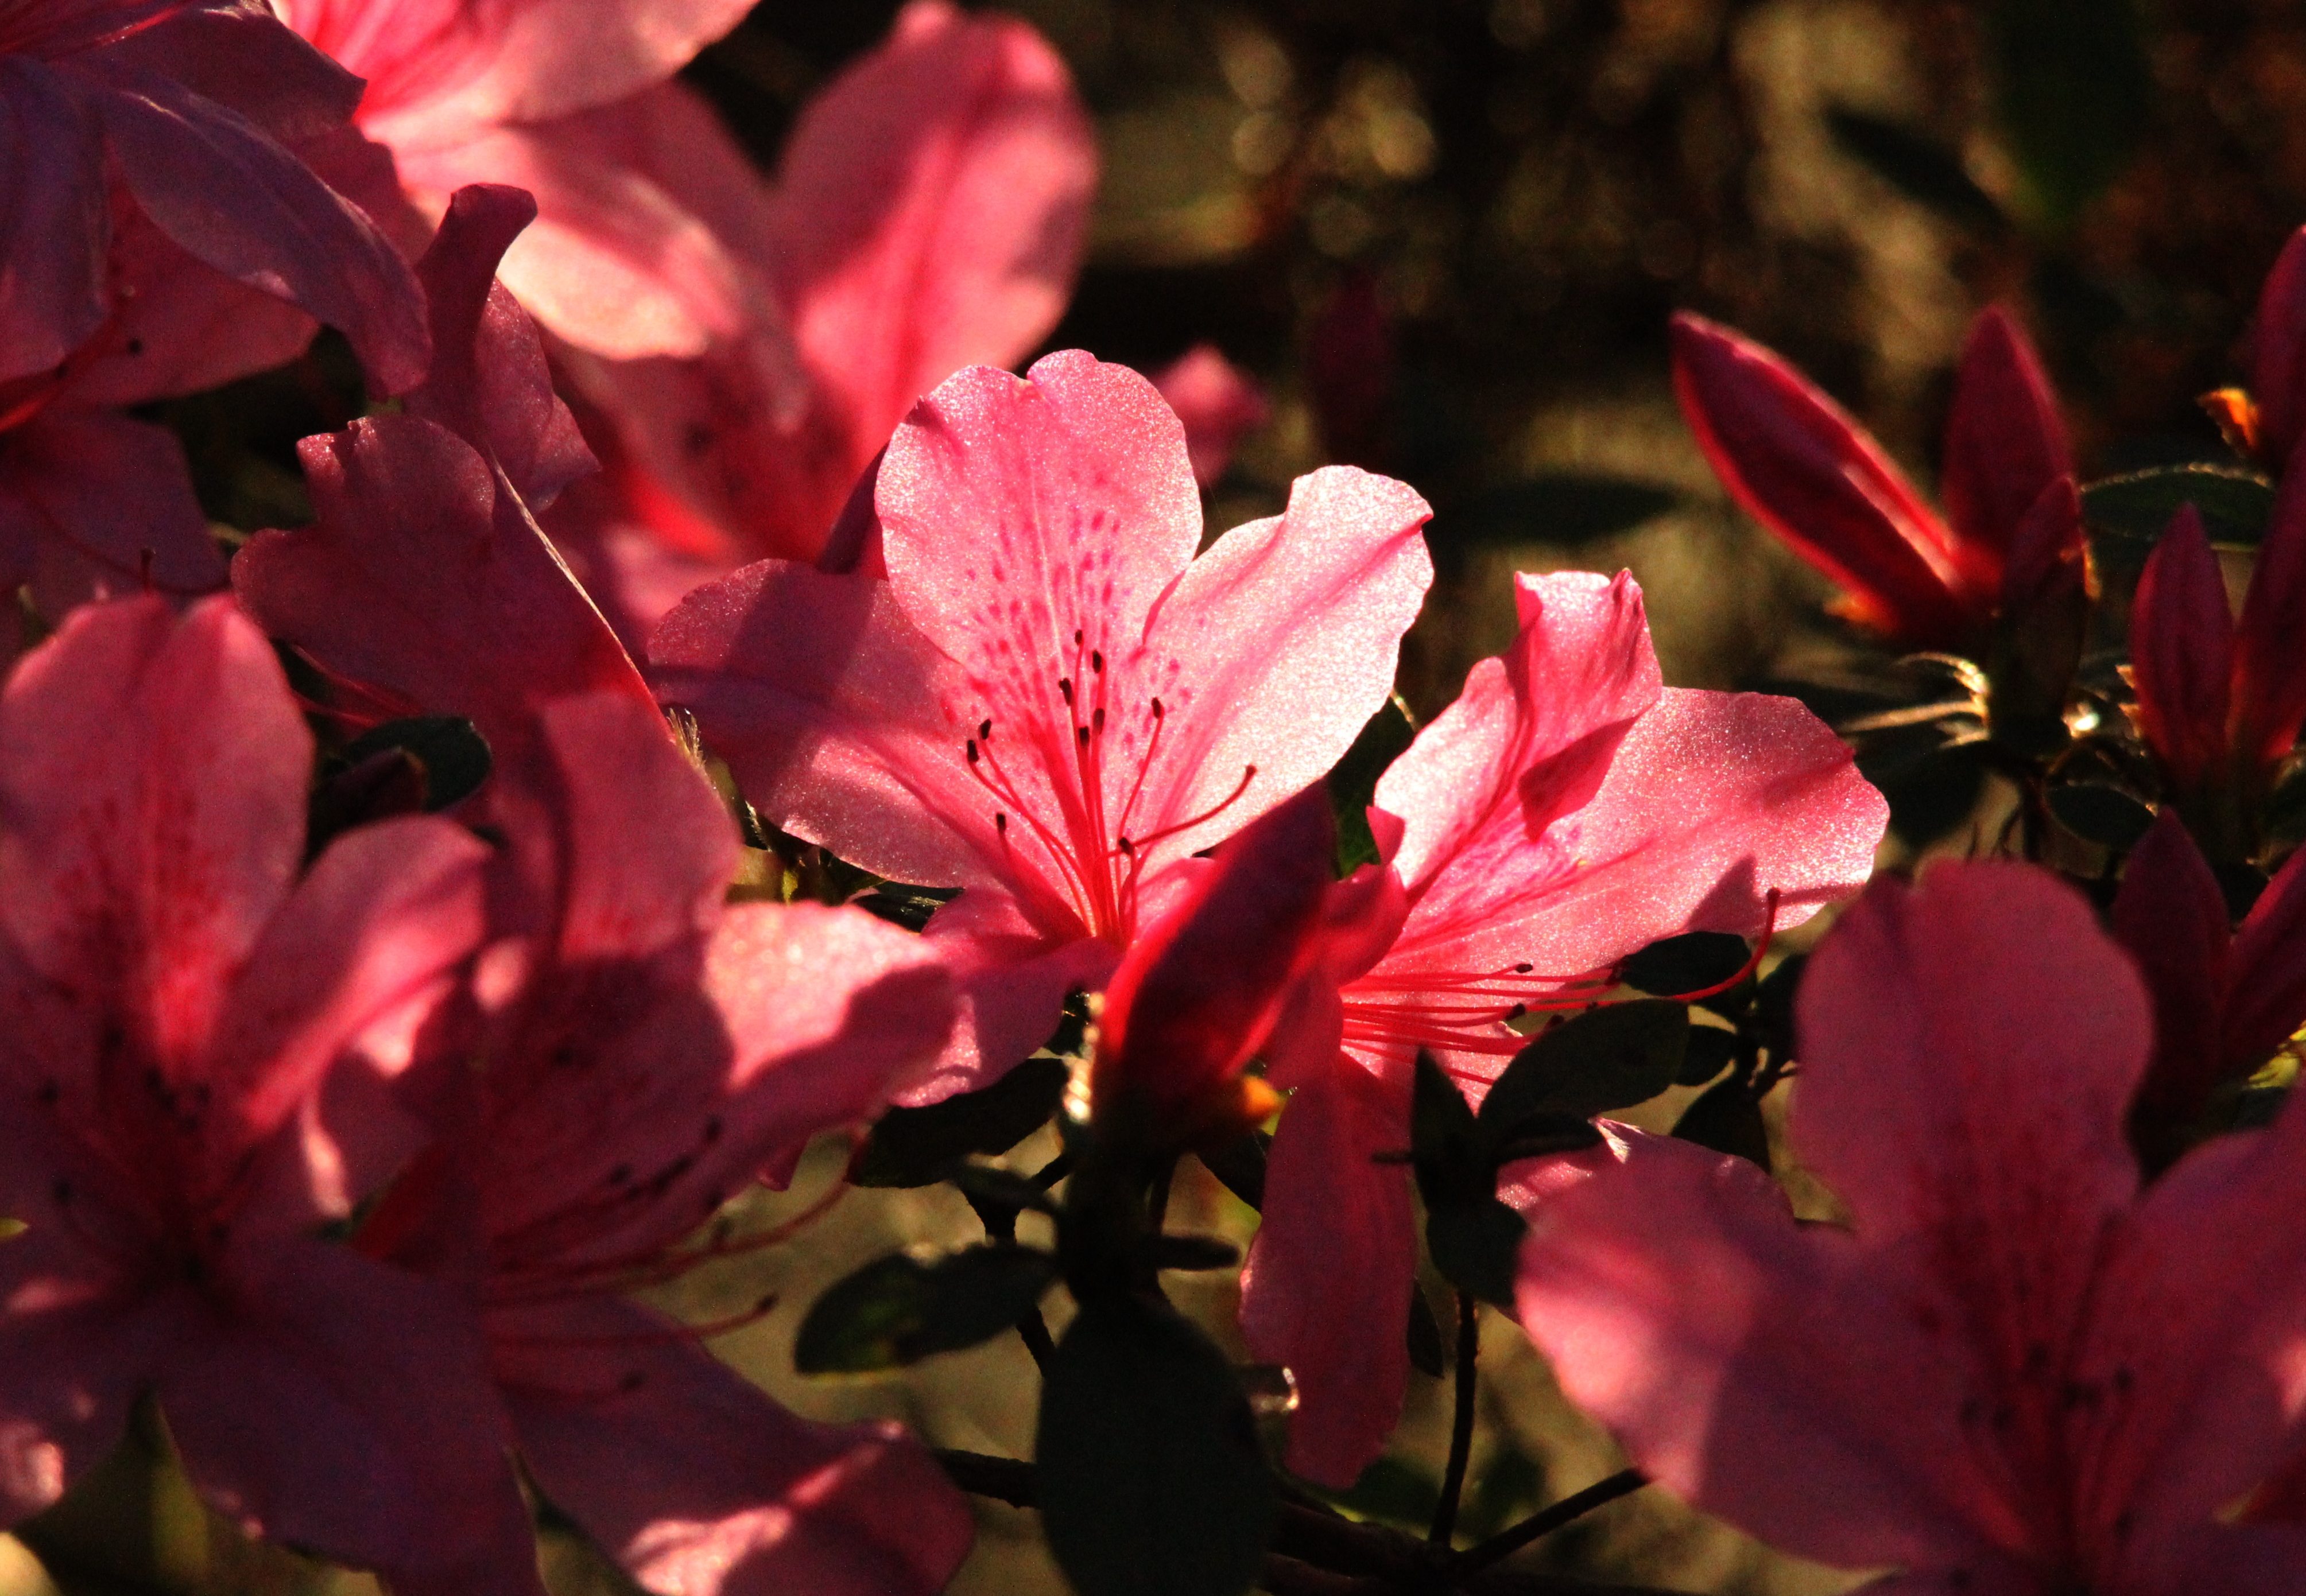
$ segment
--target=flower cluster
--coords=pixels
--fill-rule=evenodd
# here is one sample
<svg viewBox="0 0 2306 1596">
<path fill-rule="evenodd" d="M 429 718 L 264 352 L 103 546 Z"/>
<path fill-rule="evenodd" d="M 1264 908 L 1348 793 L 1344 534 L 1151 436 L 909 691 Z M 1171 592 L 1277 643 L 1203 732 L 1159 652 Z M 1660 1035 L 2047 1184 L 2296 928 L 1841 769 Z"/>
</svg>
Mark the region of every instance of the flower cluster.
<svg viewBox="0 0 2306 1596">
<path fill-rule="evenodd" d="M 660 1596 L 941 1590 L 969 1552 L 973 1471 L 892 1423 L 805 1421 L 714 1357 L 710 1336 L 645 1293 L 787 1239 L 745 1195 L 792 1183 L 814 1139 L 847 1138 L 857 1183 L 957 1185 L 986 1225 L 982 1246 L 867 1262 L 819 1301 L 799 1334 L 805 1370 L 873 1370 L 1018 1331 L 1044 1372 L 1032 1500 L 1076 1586 L 1230 1596 L 1262 1577 L 1285 1481 L 1341 1492 L 1388 1448 L 1410 1385 L 1422 1258 L 1458 1297 L 1460 1423 L 1441 1519 L 1414 1566 L 1371 1541 L 1332 1573 L 1450 1585 L 1504 1554 L 1451 1549 L 1482 1302 L 1508 1311 L 1650 1479 L 1780 1547 L 1920 1592 L 2292 1592 L 2306 1580 L 2306 1131 L 2278 1059 L 2306 1017 L 2306 875 L 2274 820 L 2302 719 L 2306 468 L 2295 467 L 2306 241 L 2268 282 L 2251 392 L 2216 400 L 2268 516 L 2239 623 L 2201 516 L 2182 508 L 2136 574 L 2125 675 L 2094 679 L 2083 658 L 2103 592 L 2085 493 L 2048 380 L 2011 313 L 1981 317 L 1957 375 L 1939 514 L 1846 414 L 1768 350 L 1694 316 L 1675 324 L 1675 380 L 1700 443 L 1736 499 L 1846 588 L 1848 618 L 1967 683 L 1968 698 L 1871 717 L 1986 751 L 2010 788 L 2009 858 L 1912 865 L 1844 737 L 1793 697 L 1666 687 L 1630 575 L 1521 574 L 1512 643 L 1383 759 L 1399 656 L 1435 576 L 1416 491 L 1354 465 L 1301 476 L 1280 514 L 1207 535 L 1202 495 L 1265 401 L 1209 347 L 1155 379 L 1068 350 L 1012 374 L 1064 308 L 1097 170 L 1086 116 L 1055 53 L 1023 23 L 911 0 L 885 42 L 808 102 L 771 181 L 673 73 L 747 9 L 731 0 L 0 0 L 0 584 L 26 596 L 0 705 L 0 1463 L 9 1525 L 51 1506 L 131 1436 L 159 1437 L 202 1500 L 250 1532 L 418 1592 L 538 1592 L 541 1505 Z M 375 405 L 297 447 L 312 518 L 218 546 L 171 433 L 125 411 L 288 359 L 326 323 L 349 343 Z M 1166 1298 L 1164 1273 L 1239 1262 L 1238 1337 L 1285 1388 L 1286 1434 L 1260 1439 L 1233 1362 Z M 1248 1251 L 1166 1229 L 1170 1180 L 1191 1156 L 1259 1211 Z M 1839 1205 L 1798 1220 L 1768 1167 L 1792 1157 Z M 1703 1087 L 1670 1135 L 1601 1117 Z M 1035 1174 L 988 1162 L 1054 1122 L 1060 1151 Z M 1812 956 L 1773 943 L 1848 899 Z M 1074 1310 L 1057 1338 L 1040 1303 L 1061 1281 Z"/>
</svg>

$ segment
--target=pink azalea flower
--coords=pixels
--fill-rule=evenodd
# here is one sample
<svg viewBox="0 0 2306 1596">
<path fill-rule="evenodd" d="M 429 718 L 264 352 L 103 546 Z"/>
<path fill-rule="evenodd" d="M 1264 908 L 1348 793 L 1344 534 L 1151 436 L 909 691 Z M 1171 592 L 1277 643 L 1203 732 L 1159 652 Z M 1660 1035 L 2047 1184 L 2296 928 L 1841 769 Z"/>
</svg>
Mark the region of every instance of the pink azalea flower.
<svg viewBox="0 0 2306 1596">
<path fill-rule="evenodd" d="M 2042 366 L 2013 318 L 1991 307 L 1974 322 L 1962 353 L 1944 445 L 1943 516 L 1928 506 L 1876 442 L 1831 399 L 1776 354 L 1727 329 L 1685 312 L 1673 320 L 1675 387 L 1687 419 L 1723 485 L 1750 514 L 1843 588 L 1853 617 L 1910 647 L 1972 649 L 1998 613 L 2022 629 L 2029 611 L 2080 586 L 2082 534 L 2069 442 Z"/>
<path fill-rule="evenodd" d="M 2033 868 L 1991 863 L 1942 865 L 1916 890 L 1878 882 L 1814 956 L 1802 988 L 1792 1134 L 1798 1156 L 1847 1203 L 1850 1226 L 1801 1225 L 1760 1170 L 1678 1141 L 1633 1139 L 1622 1163 L 1541 1202 L 1521 1265 L 1519 1314 L 1572 1398 L 1615 1430 L 1636 1464 L 1677 1494 L 1789 1551 L 1843 1567 L 1899 1570 L 1869 1590 L 2121 1595 L 2296 1591 L 2306 1577 L 2306 1538 L 2296 1528 L 2231 1524 L 2226 1511 L 2306 1438 L 2299 1348 L 2306 1340 L 2306 1235 L 2295 1196 L 2306 1167 L 2306 1113 L 2197 1150 L 2143 1192 L 2122 1128 L 2148 1057 L 2149 1014 L 2135 973 L 2077 893 Z"/>
<path fill-rule="evenodd" d="M 13 9 L 0 25 L 0 95 L 13 198 L 0 248 L 0 381 L 56 369 L 99 331 L 113 306 L 107 268 L 115 173 L 130 206 L 182 251 L 221 274 L 295 304 L 346 332 L 380 390 L 395 393 L 414 380 L 424 365 L 421 302 L 405 267 L 372 223 L 281 145 L 340 125 L 352 110 L 359 85 L 299 41 L 257 0 L 68 0 Z"/>
<path fill-rule="evenodd" d="M 1262 389 L 1209 344 L 1195 346 L 1152 380 L 1185 429 L 1189 454 L 1196 479 L 1205 489 L 1222 478 L 1242 438 L 1266 423 L 1270 410 Z"/>
<path fill-rule="evenodd" d="M 1381 922 L 1364 910 L 1339 952 L 1342 1011 L 1331 1044 L 1268 1069 L 1272 1085 L 1294 1089 L 1271 1149 L 1262 1222 L 1244 1275 L 1242 1324 L 1257 1356 L 1291 1367 L 1301 1392 L 1289 1461 L 1301 1474 L 1345 1486 L 1377 1455 L 1396 1420 L 1406 1379 L 1405 1329 L 1417 1247 L 1407 1170 L 1372 1156 L 1408 1146 L 1412 1070 L 1419 1049 L 1432 1050 L 1476 1100 L 1526 1039 L 1506 1024 L 1531 1010 L 1590 1002 L 1610 984 L 1611 965 L 1655 941 L 1692 929 L 1754 935 L 1772 922 L 1789 927 L 1864 884 L 1887 821 L 1886 807 L 1829 729 L 1789 698 L 1663 688 L 1637 587 L 1627 575 L 1517 577 L 1522 630 L 1510 653 L 1476 666 L 1457 702 L 1428 727 L 1379 781 L 1371 816 L 1382 854 L 1362 892 L 1392 903 Z"/>
<path fill-rule="evenodd" d="M 2278 497 L 2239 620 L 2232 617 L 2220 564 L 2193 506 L 2183 505 L 2146 561 L 2132 604 L 2130 639 L 2138 729 L 2171 784 L 2174 799 L 2208 844 L 2223 857 L 2242 858 L 2254 849 L 2259 806 L 2306 721 L 2306 661 L 2294 644 L 2297 618 L 2306 613 L 2306 480 L 2293 474 Z"/>
<path fill-rule="evenodd" d="M 534 873 L 551 916 L 490 952 L 480 986 L 488 1013 L 480 1069 L 436 1078 L 430 1111 L 441 1138 L 388 1195 L 357 1240 L 363 1249 L 453 1282 L 481 1307 L 494 1376 L 530 1477 L 650 1590 L 679 1596 L 803 1590 L 872 1596 L 942 1589 L 972 1540 L 969 1510 L 927 1453 L 891 1424 L 826 1426 L 799 1420 L 713 1357 L 692 1330 L 622 1294 L 757 1247 L 765 1239 L 696 1233 L 763 1171 L 788 1172 L 809 1137 L 869 1118 L 899 1073 L 935 1056 L 952 1023 L 950 985 L 922 941 L 855 909 L 759 904 L 722 909 L 739 849 L 723 804 L 666 735 L 654 708 L 619 694 L 592 694 L 550 704 L 542 710 L 524 807 L 507 815 L 512 858 Z M 529 1542 L 526 1523 L 507 1523 L 506 1560 Z"/>
<path fill-rule="evenodd" d="M 2165 807 L 2128 859 L 2111 915 L 2113 934 L 2137 962 L 2153 1003 L 2155 1043 L 2151 1062 L 2132 1104 L 2131 1137 L 2151 1173 L 2172 1162 L 2201 1129 L 2198 1122 L 2217 1088 L 2245 1077 L 2261 1064 L 2306 1020 L 2306 854 L 2297 853 L 2276 873 L 2237 928 L 2230 926 L 2226 899 L 2211 867 L 2174 808 Z"/>
<path fill-rule="evenodd" d="M 448 1583 L 475 1574 L 485 1556 L 492 1503 L 519 1508 L 501 1462 L 501 1421 L 481 1383 L 483 1347 L 453 1293 L 320 1240 L 319 1230 L 372 1193 L 412 1145 L 415 1126 L 384 1109 L 388 1079 L 419 1063 L 413 1039 L 483 935 L 482 846 L 451 824 L 429 817 L 389 821 L 337 839 L 299 879 L 312 742 L 270 648 L 226 600 L 208 601 L 181 621 L 156 597 L 82 609 L 18 667 L 0 700 L 0 1095 L 6 1211 L 28 1227 L 0 1251 L 0 1507 L 12 1523 L 51 1502 L 117 1443 L 141 1395 L 155 1396 L 193 1482 L 210 1504 L 252 1529 L 355 1565 L 411 1564 Z"/>
<path fill-rule="evenodd" d="M 2234 448 L 2276 473 L 2283 472 L 2306 424 L 2306 228 L 2301 228 L 2285 243 L 2262 286 L 2251 337 L 2248 390 L 2225 388 L 2203 396 L 2202 402 Z"/>
<path fill-rule="evenodd" d="M 1402 484 L 1339 467 L 1299 480 L 1285 516 L 1234 528 L 1196 559 L 1202 516 L 1180 425 L 1146 380 L 1072 352 L 1038 362 L 1026 380 L 979 367 L 957 374 L 920 404 L 891 442 L 875 491 L 889 575 L 884 582 L 765 560 L 690 597 L 659 632 L 653 658 L 661 699 L 689 707 L 767 821 L 892 879 L 965 890 L 931 920 L 927 935 L 955 967 L 964 986 L 964 1023 L 937 1079 L 918 1096 L 946 1096 L 1005 1071 L 1049 1036 L 1069 989 L 1101 986 L 1122 951 L 1195 871 L 1191 858 L 1327 772 L 1390 691 L 1399 638 L 1416 613 L 1431 569 L 1420 533 L 1428 507 Z"/>
</svg>

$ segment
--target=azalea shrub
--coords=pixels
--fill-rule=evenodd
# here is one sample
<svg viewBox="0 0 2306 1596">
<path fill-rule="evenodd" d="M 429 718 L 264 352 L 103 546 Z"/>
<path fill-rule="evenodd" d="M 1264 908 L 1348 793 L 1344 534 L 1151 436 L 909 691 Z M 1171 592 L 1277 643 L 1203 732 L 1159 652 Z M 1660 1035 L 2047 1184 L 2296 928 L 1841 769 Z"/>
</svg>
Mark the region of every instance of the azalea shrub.
<svg viewBox="0 0 2306 1596">
<path fill-rule="evenodd" d="M 1390 313 L 1370 276 L 1344 274 L 1305 330 L 1303 402 L 1336 457 L 1229 528 L 1210 522 L 1275 397 L 1210 345 L 1149 374 L 1048 340 L 1080 269 L 1099 158 L 1089 114 L 1056 49 L 1023 21 L 922 0 L 806 102 L 768 166 L 679 71 L 744 17 L 743 0 L 0 0 L 0 531 L 12 605 L 0 747 L 0 1494 L 16 1549 L 75 1589 L 89 1540 L 209 1523 L 238 1550 L 201 1564 L 210 1590 L 319 1588 L 355 1574 L 409 1596 L 617 1588 L 669 1596 L 925 1595 L 966 1579 L 979 1528 L 1019 1509 L 1080 1596 L 1600 1590 L 1540 1566 L 1556 1531 L 1641 1491 L 1881 1592 L 2167 1595 L 2306 1589 L 2306 1117 L 2290 1092 L 2306 1020 L 2306 230 L 2271 263 L 2239 382 L 2208 397 L 2228 458 L 2093 478 L 2020 306 L 1980 312 L 1953 370 L 1934 492 L 1792 362 L 1687 311 L 1665 335 L 1681 415 L 1723 492 L 1827 585 L 1844 677 L 1775 692 L 1670 687 L 1629 571 L 1500 572 L 1501 644 L 1422 714 L 1402 695 L 1405 645 L 1436 592 L 1482 580 L 1398 462 Z M 167 405 L 296 359 L 360 390 L 295 447 L 295 515 L 245 530 L 211 524 Z M 813 1246 L 871 1194 L 918 1193 L 969 1224 L 934 1248 L 832 1247 L 781 1345 L 795 1378 L 864 1393 L 838 1421 L 797 1412 L 714 1350 L 778 1309 L 774 1293 L 711 1316 L 680 1288 Z M 1499 1342 L 1531 1347 L 1625 1465 L 1486 1523 L 1476 1442 Z M 884 1378 L 997 1344 L 1030 1361 L 1011 1455 L 952 1443 Z M 1421 1381 L 1447 1410 L 1417 1523 L 1383 1496 Z"/>
</svg>

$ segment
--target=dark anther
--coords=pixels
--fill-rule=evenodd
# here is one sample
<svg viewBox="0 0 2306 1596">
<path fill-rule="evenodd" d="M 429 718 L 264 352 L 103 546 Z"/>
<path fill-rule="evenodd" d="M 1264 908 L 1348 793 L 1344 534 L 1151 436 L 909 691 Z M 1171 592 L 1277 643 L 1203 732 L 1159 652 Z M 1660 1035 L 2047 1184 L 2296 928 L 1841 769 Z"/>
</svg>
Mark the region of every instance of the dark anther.
<svg viewBox="0 0 2306 1596">
<path fill-rule="evenodd" d="M 39 1103 L 44 1105 L 54 1105 L 59 1101 L 61 1094 L 60 1084 L 55 1078 L 43 1080 L 38 1089 L 37 1097 Z"/>
<path fill-rule="evenodd" d="M 723 1122 L 718 1114 L 707 1117 L 704 1126 L 703 1138 L 705 1144 L 708 1146 L 717 1143 L 723 1132 Z"/>
<path fill-rule="evenodd" d="M 1077 647 L 1085 642 L 1085 630 L 1077 627 L 1072 637 Z"/>
<path fill-rule="evenodd" d="M 1508 1011 L 1506 1017 L 1509 1020 L 1522 1018 L 1527 1013 L 1527 1004 L 1521 1003 L 1516 1003 Z"/>
<path fill-rule="evenodd" d="M 978 730 L 978 740 L 990 741 L 994 723 L 987 718 L 980 721 Z"/>
<path fill-rule="evenodd" d="M 1091 653 L 1091 665 L 1094 672 L 1101 673 L 1105 668 L 1105 663 L 1101 652 L 1093 650 Z"/>
<path fill-rule="evenodd" d="M 73 1191 L 70 1180 L 59 1175 L 54 1180 L 52 1187 L 52 1199 L 58 1207 L 68 1205 L 72 1200 Z"/>
<path fill-rule="evenodd" d="M 1134 843 L 1124 834 L 1117 840 L 1116 847 L 1119 853 L 1125 857 L 1133 858 L 1135 853 Z"/>
<path fill-rule="evenodd" d="M 965 746 L 968 762 L 972 764 L 978 764 L 980 756 L 978 742 L 973 738 L 967 741 Z"/>
<path fill-rule="evenodd" d="M 1070 678 L 1061 678 L 1058 684 L 1064 701 L 1069 706 L 1072 704 L 1074 693 L 1073 685 Z"/>
<path fill-rule="evenodd" d="M 634 1370 L 627 1372 L 619 1380 L 618 1388 L 620 1394 L 630 1394 L 640 1389 L 645 1383 L 645 1377 L 642 1371 Z"/>
<path fill-rule="evenodd" d="M 125 347 L 127 354 L 131 356 L 141 356 L 145 348 L 144 341 L 140 337 L 132 337 L 127 340 Z"/>
<path fill-rule="evenodd" d="M 1154 719 L 1157 722 L 1161 721 L 1165 714 L 1164 707 L 1159 698 L 1156 696 L 1150 700 L 1151 712 Z"/>
<path fill-rule="evenodd" d="M 1533 966 L 1527 962 L 1516 963 L 1514 969 L 1516 974 L 1528 974 L 1533 971 Z"/>
<path fill-rule="evenodd" d="M 1077 726 L 1075 730 L 1077 740 L 1081 748 L 1086 749 L 1090 740 L 1090 730 L 1085 726 Z"/>
<path fill-rule="evenodd" d="M 622 1186 L 630 1181 L 632 1173 L 629 1165 L 620 1163 L 610 1171 L 606 1178 L 607 1183 L 612 1187 Z"/>
<path fill-rule="evenodd" d="M 995 818 L 995 823 L 997 833 L 1004 836 L 1008 826 L 1008 821 L 1005 813 L 996 812 Z"/>
<path fill-rule="evenodd" d="M 1093 710 L 1091 720 L 1091 729 L 1096 732 L 1101 734 L 1105 723 L 1106 711 L 1101 705 Z"/>
</svg>

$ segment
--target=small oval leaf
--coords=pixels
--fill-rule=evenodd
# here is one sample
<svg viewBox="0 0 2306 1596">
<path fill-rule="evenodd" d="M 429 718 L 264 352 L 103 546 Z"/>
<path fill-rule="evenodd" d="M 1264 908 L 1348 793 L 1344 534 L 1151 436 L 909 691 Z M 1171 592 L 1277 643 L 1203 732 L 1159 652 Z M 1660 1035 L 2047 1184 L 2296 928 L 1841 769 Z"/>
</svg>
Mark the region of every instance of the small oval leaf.
<svg viewBox="0 0 2306 1596">
<path fill-rule="evenodd" d="M 928 1262 L 898 1253 L 867 1265 L 832 1285 L 814 1304 L 800 1327 L 795 1347 L 795 1366 L 802 1374 L 864 1373 L 908 1365 L 930 1355 L 970 1347 L 1011 1328 L 1033 1308 L 1057 1276 L 1056 1261 L 1046 1252 L 1009 1243 L 971 1247 Z"/>
</svg>

